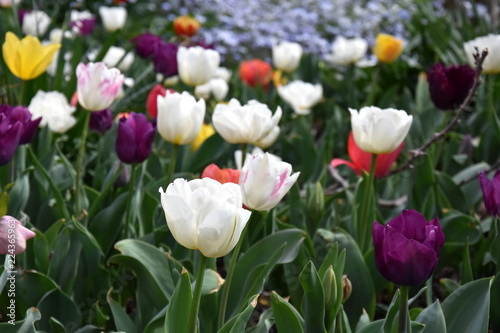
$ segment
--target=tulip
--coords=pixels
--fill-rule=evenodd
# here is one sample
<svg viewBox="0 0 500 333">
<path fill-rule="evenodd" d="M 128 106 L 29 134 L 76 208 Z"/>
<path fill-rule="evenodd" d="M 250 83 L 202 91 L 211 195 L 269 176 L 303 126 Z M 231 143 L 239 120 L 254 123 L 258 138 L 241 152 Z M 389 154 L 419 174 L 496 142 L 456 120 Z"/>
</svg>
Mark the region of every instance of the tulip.
<svg viewBox="0 0 500 333">
<path fill-rule="evenodd" d="M 215 180 L 208 178 L 195 179 L 188 182 L 184 179 L 177 179 L 169 185 L 166 191 L 160 188 L 162 206 L 164 210 L 168 226 L 175 240 L 183 246 L 190 249 L 198 249 L 206 257 L 211 257 L 215 258 L 225 256 L 235 247 L 245 226 L 249 219 L 251 212 L 242 208 L 241 192 L 238 185 L 231 183 L 222 184 Z"/>
<path fill-rule="evenodd" d="M 135 49 L 139 57 L 146 59 L 151 56 L 155 55 L 161 43 L 163 43 L 161 37 L 150 33 L 144 33 L 137 36 L 130 40 L 135 45 Z"/>
<path fill-rule="evenodd" d="M 24 227 L 18 220 L 11 216 L 5 215 L 0 220 L 0 254 L 4 254 L 15 255 L 19 254 L 25 251 L 26 247 L 26 241 L 34 237 L 35 237 L 36 233 Z"/>
<path fill-rule="evenodd" d="M 277 90 L 279 95 L 283 100 L 291 105 L 295 113 L 299 115 L 306 115 L 311 112 L 311 108 L 315 105 L 322 99 L 323 95 L 323 89 L 321 84 L 313 84 L 305 82 L 299 80 L 295 80 L 286 85 L 282 85 L 278 86 Z"/>
<path fill-rule="evenodd" d="M 248 159 L 252 158 L 254 156 L 262 155 L 265 153 L 262 149 L 258 147 L 254 147 L 252 151 L 249 153 L 248 151 L 246 154 L 245 161 Z M 237 149 L 234 153 L 235 163 L 238 170 L 241 170 L 242 166 L 242 151 Z M 279 156 L 271 154 L 268 155 L 274 160 L 278 162 L 283 160 L 279 157 Z"/>
<path fill-rule="evenodd" d="M 51 131 L 57 133 L 64 133 L 76 124 L 76 118 L 71 115 L 75 111 L 75 107 L 70 106 L 66 97 L 58 91 L 46 92 L 39 90 L 32 99 L 28 107 L 28 108 L 32 114 L 32 119 L 37 119 L 41 117 L 41 121 L 38 126 L 43 127 L 47 125 Z"/>
<path fill-rule="evenodd" d="M 22 1 L 20 0 L 0 0 L 0 7 L 8 8 L 12 7 L 12 4 L 15 3 L 16 5 L 20 3 Z"/>
<path fill-rule="evenodd" d="M 172 93 L 167 93 L 164 97 L 160 95 L 157 96 L 158 110 L 158 131 L 165 140 L 178 145 L 182 145 L 190 143 L 196 138 L 202 126 L 205 114 L 205 101 L 201 98 L 197 103 L 195 98 L 185 91 L 181 94 L 176 92 Z"/>
<path fill-rule="evenodd" d="M 109 130 L 112 127 L 113 123 L 113 115 L 110 109 L 108 108 L 101 111 L 92 112 L 90 116 L 89 127 L 91 129 L 95 131 L 96 132 L 103 134 Z"/>
<path fill-rule="evenodd" d="M 272 209 L 279 203 L 296 181 L 301 172 L 297 172 L 291 175 L 292 170 L 292 166 L 288 163 L 276 160 L 267 153 L 261 155 L 255 156 L 247 160 L 242 168 L 239 182 L 245 206 L 254 210 L 265 211 Z"/>
<path fill-rule="evenodd" d="M 198 134 L 194 140 L 191 143 L 190 147 L 191 151 L 195 151 L 210 137 L 215 134 L 215 130 L 211 124 L 202 124 L 202 126 Z"/>
<path fill-rule="evenodd" d="M 149 122 L 144 114 L 132 112 L 126 117 L 122 116 L 119 120 L 118 127 L 118 132 L 115 146 L 117 155 L 123 163 L 132 164 L 140 163 L 147 159 L 151 153 L 154 138 L 156 130 L 156 122 Z"/>
<path fill-rule="evenodd" d="M 473 55 L 475 54 L 475 48 L 476 46 L 480 52 L 484 49 L 488 49 L 488 55 L 485 59 L 482 66 L 483 67 L 482 74 L 491 74 L 500 73 L 500 34 L 488 34 L 488 35 L 479 37 L 467 42 L 463 45 L 468 61 L 471 67 L 475 67 L 475 60 Z"/>
<path fill-rule="evenodd" d="M 365 57 L 368 48 L 368 44 L 365 40 L 361 38 L 357 38 L 347 39 L 341 36 L 339 36 L 331 46 L 331 53 L 326 56 L 326 61 L 332 64 L 347 65 L 356 63 Z"/>
<path fill-rule="evenodd" d="M 0 113 L 0 166 L 6 164 L 10 161 L 14 154 L 17 148 L 23 129 L 22 124 L 18 121 L 12 123 L 10 119 L 4 113 Z"/>
<path fill-rule="evenodd" d="M 62 46 L 59 44 L 50 44 L 43 47 L 38 38 L 31 36 L 27 36 L 20 41 L 17 36 L 11 32 L 7 32 L 5 38 L 5 42 L 2 47 L 3 57 L 10 71 L 16 76 L 24 80 L 30 80 L 35 78 L 44 73 L 52 61 L 56 51 Z"/>
<path fill-rule="evenodd" d="M 124 81 L 124 77 L 117 68 L 108 69 L 104 63 L 100 62 L 98 63 L 90 63 L 86 64 L 80 63 L 77 67 L 76 71 L 77 79 L 77 85 L 78 101 L 86 110 L 93 111 L 99 111 L 107 108 L 111 105 L 118 93 Z"/>
<path fill-rule="evenodd" d="M 243 61 L 240 66 L 239 72 L 240 78 L 244 83 L 252 87 L 261 86 L 267 90 L 270 82 L 272 78 L 272 68 L 270 64 L 260 59 L 255 59 L 247 61 Z"/>
<path fill-rule="evenodd" d="M 120 47 L 111 46 L 108 50 L 102 61 L 108 68 L 115 67 L 122 71 L 126 71 L 130 68 L 134 61 L 134 54 L 130 52 L 126 54 L 126 50 Z"/>
<path fill-rule="evenodd" d="M 195 86 L 206 83 L 214 76 L 216 71 L 219 66 L 220 56 L 217 51 L 210 49 L 206 49 L 200 46 L 196 46 L 189 48 L 183 47 L 181 46 L 177 53 L 177 60 L 179 76 L 184 83 L 191 86 Z"/>
<path fill-rule="evenodd" d="M 165 96 L 167 92 L 167 88 L 166 90 L 161 84 L 156 84 L 151 90 L 148 94 L 146 101 L 146 105 L 147 111 L 150 117 L 154 119 L 158 118 L 157 117 L 157 97 L 160 96 Z M 171 89 L 168 89 L 169 92 L 174 93 L 175 91 Z"/>
<path fill-rule="evenodd" d="M 226 81 L 220 78 L 212 78 L 209 82 L 195 87 L 195 93 L 194 91 L 196 97 L 205 99 L 205 100 L 209 99 L 212 94 L 217 101 L 223 101 L 226 96 L 228 92 L 229 87 Z"/>
<path fill-rule="evenodd" d="M 175 19 L 173 23 L 173 27 L 175 32 L 177 36 L 182 36 L 191 37 L 196 34 L 196 33 L 201 25 L 195 18 L 185 15 L 184 16 L 180 16 Z"/>
<path fill-rule="evenodd" d="M 376 266 L 380 272 L 385 278 L 394 283 L 401 286 L 418 286 L 430 277 L 437 263 L 440 250 L 445 241 L 445 237 L 438 219 L 436 218 L 428 222 L 423 215 L 414 210 L 403 210 L 403 212 L 384 226 L 377 221 L 373 222 L 372 233 Z"/>
<path fill-rule="evenodd" d="M 351 124 L 355 142 L 361 150 L 375 154 L 386 154 L 392 152 L 397 149 L 404 140 L 410 129 L 413 117 L 404 111 L 390 108 L 388 109 L 381 109 L 374 106 L 360 108 L 359 112 L 353 109 L 349 109 L 351 116 Z"/>
<path fill-rule="evenodd" d="M 207 177 L 216 180 L 222 184 L 230 182 L 231 183 L 239 184 L 240 170 L 227 168 L 225 169 L 220 169 L 217 165 L 212 163 L 205 168 L 202 173 L 201 178 L 205 178 Z"/>
<path fill-rule="evenodd" d="M 214 78 L 218 78 L 222 79 L 226 82 L 229 83 L 231 79 L 232 74 L 231 70 L 228 69 L 224 67 L 220 67 L 216 70 Z"/>
<path fill-rule="evenodd" d="M 361 175 L 362 171 L 370 172 L 372 158 L 372 154 L 362 150 L 357 146 L 351 130 L 349 134 L 348 143 L 348 154 L 352 162 L 337 158 L 333 159 L 330 164 L 333 169 L 340 165 L 344 164 L 351 168 L 356 174 Z M 387 175 L 403 148 L 404 146 L 404 142 L 402 142 L 397 149 L 390 153 L 386 154 L 379 154 L 377 157 L 375 169 L 375 177 L 381 178 Z"/>
<path fill-rule="evenodd" d="M 101 6 L 99 9 L 99 13 L 103 24 L 105 29 L 109 32 L 113 32 L 120 29 L 124 27 L 127 19 L 127 10 L 123 7 L 110 7 Z"/>
<path fill-rule="evenodd" d="M 14 107 L 6 105 L 0 105 L 0 114 L 3 113 L 9 118 L 11 123 L 19 121 L 22 125 L 21 138 L 20 136 L 19 144 L 25 144 L 30 143 L 33 139 L 36 133 L 38 126 L 42 119 L 41 118 L 33 120 L 32 119 L 33 116 L 27 107 L 21 106 Z"/>
<path fill-rule="evenodd" d="M 467 65 L 446 67 L 442 64 L 438 63 L 433 65 L 429 71 L 427 77 L 431 99 L 436 107 L 442 110 L 449 110 L 457 108 L 463 103 L 469 92 L 473 84 L 475 75 L 475 71 Z"/>
<path fill-rule="evenodd" d="M 391 63 L 395 61 L 399 57 L 402 52 L 403 48 L 403 40 L 402 40 L 391 35 L 385 34 L 378 34 L 373 48 L 373 52 L 376 56 L 380 62 L 387 63 Z"/>
<path fill-rule="evenodd" d="M 292 72 L 296 70 L 299 65 L 303 50 L 300 44 L 296 43 L 284 41 L 272 47 L 272 57 L 274 66 L 279 69 L 286 72 Z"/>
<path fill-rule="evenodd" d="M 255 100 L 251 100 L 247 104 L 242 106 L 239 101 L 233 98 L 228 104 L 224 104 L 220 103 L 216 105 L 212 118 L 213 125 L 218 133 L 229 143 L 253 144 L 262 148 L 266 148 L 273 144 L 279 134 L 280 130 L 278 123 L 281 118 L 282 112 L 281 107 L 278 106 L 274 116 L 267 106 Z"/>
<path fill-rule="evenodd" d="M 481 172 L 479 175 L 479 180 L 483 196 L 484 203 L 487 211 L 489 215 L 496 217 L 500 217 L 500 170 L 497 170 L 492 180 L 489 180 L 485 172 Z"/>
<path fill-rule="evenodd" d="M 24 34 L 33 36 L 38 37 L 43 36 L 46 32 L 51 22 L 50 18 L 45 12 L 37 10 L 33 10 L 33 11 L 26 13 L 23 18 L 22 23 L 22 30 Z"/>
<path fill-rule="evenodd" d="M 168 77 L 173 76 L 178 74 L 178 45 L 171 43 L 165 43 L 161 42 L 157 47 L 153 60 L 155 72 L 160 73 Z"/>
<path fill-rule="evenodd" d="M 96 23 L 96 18 L 93 14 L 88 11 L 83 11 L 81 12 L 73 10 L 70 15 L 70 26 L 72 27 L 73 31 L 80 35 L 87 35 L 92 34 Z"/>
</svg>

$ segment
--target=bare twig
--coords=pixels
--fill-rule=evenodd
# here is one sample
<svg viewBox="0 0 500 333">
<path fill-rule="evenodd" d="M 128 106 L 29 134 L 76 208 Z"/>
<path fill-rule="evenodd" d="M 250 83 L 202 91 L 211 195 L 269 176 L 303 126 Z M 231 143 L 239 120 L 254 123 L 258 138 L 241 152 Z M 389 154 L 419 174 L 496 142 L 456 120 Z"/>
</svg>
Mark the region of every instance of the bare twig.
<svg viewBox="0 0 500 333">
<path fill-rule="evenodd" d="M 480 55 L 478 48 L 476 47 L 476 51 L 474 55 L 476 66 L 476 70 L 473 84 L 467 96 L 451 121 L 444 129 L 436 133 L 426 142 L 421 146 L 409 152 L 411 155 L 404 163 L 397 168 L 391 171 L 387 176 L 390 176 L 401 172 L 407 169 L 413 168 L 413 162 L 420 157 L 426 155 L 426 151 L 430 146 L 444 137 L 459 121 L 465 111 L 476 94 L 481 81 L 482 66 L 486 57 L 488 54 L 488 49 L 483 49 Z"/>
</svg>

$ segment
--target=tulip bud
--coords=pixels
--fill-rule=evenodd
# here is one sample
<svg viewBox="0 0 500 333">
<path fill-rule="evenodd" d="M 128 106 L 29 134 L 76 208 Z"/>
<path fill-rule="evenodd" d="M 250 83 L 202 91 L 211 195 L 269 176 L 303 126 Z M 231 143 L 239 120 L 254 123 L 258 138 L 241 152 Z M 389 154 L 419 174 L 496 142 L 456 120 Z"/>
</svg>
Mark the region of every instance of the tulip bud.
<svg viewBox="0 0 500 333">
<path fill-rule="evenodd" d="M 77 34 L 82 35 L 88 35 L 92 33 L 94 29 L 96 22 L 96 17 L 88 11 L 84 11 L 80 12 L 72 9 L 70 16 L 70 25 Z"/>
<path fill-rule="evenodd" d="M 273 63 L 275 67 L 283 71 L 288 72 L 292 72 L 296 70 L 299 65 L 302 54 L 302 48 L 300 44 L 296 43 L 288 42 L 284 41 L 272 47 L 272 53 Z"/>
<path fill-rule="evenodd" d="M 0 112 L 0 166 L 6 164 L 10 161 L 14 154 L 17 148 L 22 132 L 22 124 L 18 121 L 12 123 L 10 119 L 4 114 Z"/>
<path fill-rule="evenodd" d="M 33 116 L 27 107 L 21 106 L 14 107 L 7 105 L 0 105 L 0 114 L 5 114 L 12 124 L 19 122 L 22 124 L 22 129 L 19 144 L 25 144 L 30 143 L 33 139 L 35 135 L 39 125 L 42 119 L 40 118 L 32 120 Z"/>
<path fill-rule="evenodd" d="M 26 241 L 34 237 L 35 237 L 36 233 L 26 228 L 16 219 L 10 216 L 4 215 L 0 220 L 0 254 L 5 254 L 16 255 L 21 253 L 25 251 L 26 247 Z"/>
<path fill-rule="evenodd" d="M 368 48 L 368 44 L 365 40 L 361 38 L 357 38 L 347 39 L 341 36 L 339 36 L 331 46 L 331 53 L 327 55 L 325 60 L 331 64 L 346 65 L 352 64 L 357 62 L 364 58 L 366 54 Z"/>
<path fill-rule="evenodd" d="M 151 90 L 148 94 L 146 101 L 146 105 L 147 111 L 149 115 L 151 118 L 156 119 L 157 117 L 158 110 L 157 103 L 158 96 L 162 96 L 163 98 L 166 94 L 168 90 L 169 93 L 174 93 L 175 91 L 171 89 L 166 89 L 160 84 L 156 84 Z"/>
<path fill-rule="evenodd" d="M 127 10 L 123 7 L 110 7 L 101 6 L 99 9 L 99 13 L 103 24 L 105 28 L 108 32 L 113 32 L 120 29 L 124 27 L 127 19 Z"/>
<path fill-rule="evenodd" d="M 492 180 L 489 180 L 485 172 L 484 171 L 479 174 L 479 180 L 483 196 L 484 203 L 488 214 L 494 217 L 500 217 L 500 170 L 497 170 Z"/>
<path fill-rule="evenodd" d="M 308 214 L 311 221 L 316 225 L 319 221 L 323 215 L 325 206 L 324 193 L 321 183 L 317 182 L 313 184 L 309 183 L 307 187 L 307 204 Z"/>
<path fill-rule="evenodd" d="M 323 89 L 321 84 L 313 84 L 305 82 L 298 80 L 293 81 L 286 85 L 282 85 L 278 86 L 277 90 L 279 95 L 283 100 L 291 105 L 295 113 L 299 115 L 306 115 L 311 112 L 311 108 L 317 104 L 323 97 Z"/>
<path fill-rule="evenodd" d="M 161 43 L 163 43 L 162 38 L 159 36 L 149 33 L 144 33 L 135 37 L 130 40 L 135 46 L 136 53 L 142 58 L 146 59 L 151 56 L 155 55 Z"/>
<path fill-rule="evenodd" d="M 385 34 L 378 34 L 373 48 L 373 52 L 376 56 L 380 62 L 387 63 L 391 63 L 395 61 L 399 57 L 403 50 L 403 40 L 402 40 L 391 35 Z"/>
<path fill-rule="evenodd" d="M 342 284 L 343 296 L 342 303 L 344 303 L 350 298 L 352 291 L 352 284 L 347 275 L 345 273 L 342 277 Z"/>
<path fill-rule="evenodd" d="M 115 146 L 117 155 L 122 162 L 130 164 L 140 163 L 147 159 L 151 152 L 154 138 L 156 131 L 156 122 L 149 122 L 144 114 L 131 112 L 128 117 L 121 117 L 119 120 L 117 137 Z"/>
<path fill-rule="evenodd" d="M 184 16 L 180 16 L 175 19 L 173 23 L 174 30 L 177 36 L 180 36 L 191 37 L 196 34 L 196 33 L 201 25 L 195 18 L 185 15 Z"/>
<path fill-rule="evenodd" d="M 269 84 L 272 78 L 272 69 L 271 65 L 264 61 L 260 59 L 255 59 L 251 60 L 242 62 L 239 69 L 240 79 L 246 84 L 252 87 L 261 86 L 265 89 L 269 89 Z"/>
<path fill-rule="evenodd" d="M 24 34 L 33 36 L 38 37 L 42 37 L 46 32 L 51 23 L 51 19 L 45 12 L 38 10 L 33 10 L 33 11 L 26 13 L 23 18 L 22 23 L 22 30 Z"/>
<path fill-rule="evenodd" d="M 331 308 L 335 303 L 337 299 L 337 289 L 336 278 L 335 273 L 331 264 L 325 273 L 322 280 L 322 285 L 324 290 L 325 302 L 325 308 Z"/>
<path fill-rule="evenodd" d="M 488 34 L 488 35 L 479 37 L 467 42 L 463 45 L 470 67 L 475 67 L 475 60 L 474 56 L 476 47 L 480 52 L 485 49 L 488 49 L 488 55 L 485 59 L 482 65 L 483 70 L 482 71 L 483 74 L 489 74 L 500 73 L 500 34 Z"/>
<path fill-rule="evenodd" d="M 217 51 L 210 49 L 206 49 L 200 46 L 196 46 L 188 48 L 181 46 L 177 53 L 178 72 L 181 79 L 186 85 L 195 86 L 208 82 L 215 74 L 220 62 L 220 55 Z"/>
<path fill-rule="evenodd" d="M 110 109 L 108 108 L 101 111 L 92 112 L 90 118 L 89 124 L 89 128 L 99 133 L 103 134 L 109 130 L 112 127 L 113 123 L 113 115 Z"/>
<path fill-rule="evenodd" d="M 154 54 L 153 61 L 156 74 L 157 73 L 163 74 L 164 76 L 169 77 L 177 75 L 179 70 L 178 61 L 178 45 L 171 43 L 166 43 L 162 42 L 158 44 L 158 45 L 156 50 Z"/>
</svg>

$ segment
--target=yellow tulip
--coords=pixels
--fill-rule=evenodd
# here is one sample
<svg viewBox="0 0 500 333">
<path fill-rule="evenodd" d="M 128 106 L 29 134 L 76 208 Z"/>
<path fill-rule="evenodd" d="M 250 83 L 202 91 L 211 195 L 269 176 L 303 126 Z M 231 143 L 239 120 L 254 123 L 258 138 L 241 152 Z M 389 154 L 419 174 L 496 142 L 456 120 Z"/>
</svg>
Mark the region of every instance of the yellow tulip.
<svg viewBox="0 0 500 333">
<path fill-rule="evenodd" d="M 373 52 L 380 62 L 387 63 L 391 63 L 395 61 L 399 57 L 402 52 L 403 48 L 403 40 L 402 40 L 391 35 L 385 34 L 378 34 L 374 45 Z"/>
<path fill-rule="evenodd" d="M 202 126 L 197 136 L 191 144 L 190 149 L 191 147 L 191 151 L 196 151 L 203 143 L 203 142 L 211 136 L 215 134 L 215 130 L 211 124 L 202 124 Z"/>
<path fill-rule="evenodd" d="M 61 46 L 61 44 L 51 44 L 44 46 L 40 43 L 39 39 L 29 35 L 21 40 L 12 32 L 7 32 L 6 35 L 5 41 L 2 48 L 3 56 L 5 62 L 12 73 L 23 80 L 30 80 L 35 78 L 44 73 L 52 61 L 56 52 Z"/>
</svg>

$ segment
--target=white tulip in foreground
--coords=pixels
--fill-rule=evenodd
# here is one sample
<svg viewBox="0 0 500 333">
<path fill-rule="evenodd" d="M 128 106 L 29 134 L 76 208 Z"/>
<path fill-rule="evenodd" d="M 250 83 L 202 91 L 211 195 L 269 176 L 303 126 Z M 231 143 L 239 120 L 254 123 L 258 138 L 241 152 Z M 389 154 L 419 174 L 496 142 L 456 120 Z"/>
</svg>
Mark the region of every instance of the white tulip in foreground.
<svg viewBox="0 0 500 333">
<path fill-rule="evenodd" d="M 247 207 L 255 210 L 264 211 L 270 210 L 276 206 L 288 192 L 295 182 L 300 174 L 300 172 L 292 173 L 292 166 L 288 163 L 280 161 L 273 157 L 268 153 L 255 156 L 246 160 L 245 164 L 242 168 L 239 183 L 241 187 L 243 202 Z"/>
<path fill-rule="evenodd" d="M 349 109 L 351 116 L 351 123 L 354 139 L 359 148 L 364 151 L 376 154 L 385 154 L 393 151 L 403 142 L 409 131 L 411 126 L 413 117 L 402 110 L 398 110 L 390 108 L 386 109 L 381 109 L 374 106 L 362 107 L 359 111 L 354 109 Z"/>
<path fill-rule="evenodd" d="M 283 100 L 292 106 L 294 112 L 300 115 L 306 115 L 311 112 L 311 108 L 315 105 L 322 99 L 323 95 L 323 89 L 320 83 L 314 85 L 310 83 L 304 82 L 300 80 L 296 80 L 291 82 L 286 85 L 280 85 L 277 89 L 278 93 Z"/>
<path fill-rule="evenodd" d="M 169 229 L 176 241 L 186 248 L 199 250 L 204 256 L 216 258 L 224 256 L 235 247 L 246 224 L 250 218 L 251 212 L 242 208 L 242 200 L 240 186 L 233 183 L 222 184 L 210 178 L 196 179 L 189 181 L 179 178 L 169 185 L 166 191 L 160 188 L 162 206 L 164 210 Z"/>
</svg>

